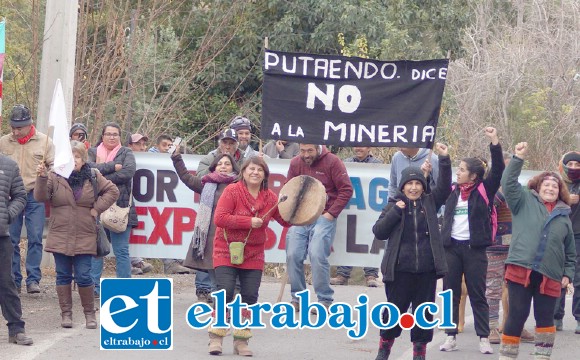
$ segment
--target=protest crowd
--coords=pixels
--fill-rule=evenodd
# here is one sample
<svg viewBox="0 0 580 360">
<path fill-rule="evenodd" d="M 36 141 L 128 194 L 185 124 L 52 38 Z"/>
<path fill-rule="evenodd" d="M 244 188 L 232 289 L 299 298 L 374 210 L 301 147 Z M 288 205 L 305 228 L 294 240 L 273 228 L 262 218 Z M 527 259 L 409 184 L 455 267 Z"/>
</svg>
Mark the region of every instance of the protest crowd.
<svg viewBox="0 0 580 360">
<path fill-rule="evenodd" d="M 276 139 L 255 149 L 251 141 L 254 126 L 248 117 L 235 116 L 219 134 L 216 148 L 203 156 L 197 169 L 187 169 L 179 140 L 168 134 L 159 135 L 153 145 L 146 134 L 125 134 L 119 124 L 110 121 L 95 131 L 101 134 L 95 145 L 88 142 L 88 128 L 79 122 L 72 125 L 68 134 L 73 165 L 66 176 L 54 161 L 61 146 L 36 129 L 29 108 L 19 104 L 12 109 L 9 120 L 12 131 L 0 138 L 0 185 L 2 198 L 0 216 L 0 305 L 8 324 L 9 342 L 21 345 L 34 344 L 22 321 L 21 293 L 40 293 L 45 207 L 49 207 L 50 217 L 44 250 L 53 254 L 56 266 L 56 288 L 62 328 L 73 327 L 73 286 L 77 286 L 87 329 L 96 329 L 95 299 L 99 299 L 104 254 L 113 252 L 117 278 L 129 278 L 153 271 L 151 260 L 131 256 L 129 242 L 132 230 L 138 226 L 133 179 L 137 171 L 135 152 L 167 153 L 179 179 L 192 193 L 191 199 L 179 199 L 183 206 L 193 207 L 193 192 L 200 197 L 191 240 L 183 259 L 162 259 L 165 274 L 195 273 L 195 292 L 198 302 L 213 303 L 211 292 L 224 290 L 229 303 L 238 292 L 247 305 L 258 303 L 265 262 L 265 244 L 271 219 L 288 229 L 285 242 L 287 272 L 293 312 L 303 312 L 296 294 L 308 288 L 303 264 L 308 259 L 312 272 L 312 286 L 321 310 L 333 306 L 335 286 L 347 286 L 353 268 L 345 263 L 332 278 L 329 258 L 337 230 L 337 220 L 353 196 L 353 187 L 345 162 L 372 165 L 384 162 L 373 156 L 371 147 L 352 146 L 353 157 L 342 160 L 324 144 Z M 427 147 L 400 147 L 392 160 L 387 203 L 370 231 L 384 246 L 382 262 L 364 267 L 365 285 L 385 288 L 385 298 L 402 312 L 435 300 L 437 282 L 442 278 L 444 290 L 451 289 L 454 328 L 446 329 L 446 339 L 439 347 L 440 352 L 458 351 L 462 330 L 462 292 L 469 296 L 481 355 L 494 354 L 493 344 L 499 344 L 499 359 L 517 359 L 521 342 L 535 342 L 535 359 L 549 359 L 563 322 L 566 291 L 573 289 L 573 315 L 578 323 L 575 332 L 580 335 L 580 151 L 563 153 L 557 171 L 542 171 L 522 186 L 517 182 L 528 153 L 528 143 L 520 142 L 512 149 L 503 149 L 495 127 L 482 127 L 481 135 L 489 144 L 489 159 L 474 157 L 451 159 L 447 144 L 433 142 Z M 287 184 L 302 178 L 314 179 L 298 188 L 299 193 L 320 187 L 324 201 L 306 206 L 320 208 L 320 213 L 303 223 L 284 216 L 278 205 L 287 199 L 279 198 L 269 187 L 270 159 L 288 159 Z M 253 334 L 249 328 L 233 329 L 234 354 L 248 357 L 259 351 L 260 339 L 249 345 Z M 399 325 L 379 331 L 376 360 L 387 360 L 403 329 Z M 413 328 L 410 333 L 414 360 L 426 359 L 427 344 L 433 340 L 433 329 Z M 221 356 L 227 329 L 208 326 L 208 353 Z M 417 131 L 418 125 L 412 130 L 395 126 L 390 139 L 416 139 L 411 144 L 424 144 L 431 131 Z M 21 271 L 20 240 L 23 224 L 27 229 L 26 276 Z M 369 127 L 345 140 L 350 145 L 371 129 L 374 137 L 388 139 Z M 262 130 L 270 125 L 269 133 L 285 134 L 278 122 L 264 122 Z M 535 325 L 534 331 L 523 328 L 533 308 Z M 339 103 L 343 110 L 355 111 L 358 104 Z M 452 182 L 452 162 L 457 163 L 456 180 Z M 346 130 L 337 126 L 333 131 L 346 138 Z M 389 312 L 383 312 L 383 323 L 389 323 Z M 504 318 L 499 322 L 500 302 L 503 308 Z M 250 318 L 250 313 L 242 312 L 242 318 Z"/>
<path fill-rule="evenodd" d="M 462 280 L 471 299 L 481 354 L 493 354 L 492 344 L 500 344 L 500 359 L 517 358 L 520 341 L 536 342 L 536 358 L 549 358 L 558 331 L 562 330 L 563 302 L 567 289 L 574 284 L 573 313 L 578 323 L 576 333 L 580 333 L 580 308 L 579 269 L 577 248 L 580 238 L 578 207 L 580 176 L 580 152 L 563 153 L 558 172 L 545 171 L 531 179 L 527 187 L 520 186 L 517 179 L 526 156 L 527 142 L 517 144 L 512 155 L 502 151 L 496 129 L 487 126 L 482 132 L 490 141 L 491 162 L 481 158 L 463 158 L 458 165 L 456 182 L 452 184 L 451 162 L 446 145 L 437 143 L 432 151 L 421 148 L 401 148 L 393 158 L 388 202 L 372 230 L 376 238 L 386 243 L 382 264 L 363 269 L 367 286 L 381 287 L 378 271 L 380 265 L 386 298 L 402 310 L 435 300 L 436 281 L 443 278 L 444 288 L 453 290 L 453 321 L 459 325 Z M 303 263 L 308 258 L 312 268 L 312 281 L 318 302 L 328 308 L 333 302 L 333 286 L 347 285 L 352 267 L 339 266 L 336 277 L 331 278 L 328 259 L 336 230 L 336 220 L 352 195 L 353 189 L 343 162 L 323 145 L 271 141 L 261 152 L 252 148 L 248 140 L 242 145 L 240 133 L 252 131 L 250 120 L 238 115 L 220 135 L 217 148 L 206 155 L 193 176 L 186 167 L 171 135 L 159 136 L 152 152 L 168 152 L 181 182 L 201 196 L 192 242 L 185 260 L 163 259 L 166 274 L 196 272 L 195 289 L 198 301 L 212 303 L 211 291 L 225 289 L 228 302 L 239 292 L 245 304 L 257 303 L 264 264 L 265 229 L 272 218 L 289 228 L 286 241 L 287 267 L 295 312 L 302 311 L 294 294 L 306 288 Z M 145 259 L 129 257 L 129 233 L 137 223 L 132 196 L 132 180 L 136 170 L 134 152 L 147 151 L 148 136 L 131 133 L 123 144 L 121 128 L 115 123 L 106 123 L 96 146 L 88 144 L 86 126 L 74 123 L 69 132 L 75 167 L 68 179 L 53 172 L 54 146 L 49 138 L 36 130 L 27 106 L 14 106 L 9 120 L 13 132 L 0 138 L 4 198 L 2 248 L 2 309 L 8 323 L 10 343 L 32 345 L 33 339 L 25 333 L 19 293 L 39 293 L 44 206 L 50 206 L 51 221 L 44 250 L 54 254 L 56 266 L 56 285 L 63 328 L 72 327 L 72 282 L 76 283 L 88 329 L 97 329 L 94 299 L 98 298 L 103 259 L 97 256 L 96 218 L 114 204 L 130 210 L 125 230 L 105 230 L 115 256 L 117 278 L 127 278 L 153 270 Z M 310 174 L 322 182 L 327 198 L 323 213 L 309 225 L 294 225 L 284 220 L 275 207 L 278 199 L 268 188 L 268 158 L 290 159 L 287 179 Z M 427 343 L 433 339 L 433 330 L 411 329 L 414 359 L 425 359 Z M 377 359 L 388 359 L 395 340 L 403 330 L 398 326 L 381 331 Z M 249 340 L 253 336 L 249 328 L 234 330 L 234 353 L 252 357 Z M 355 147 L 346 162 L 381 163 L 367 147 Z M 220 355 L 226 330 L 209 328 L 209 354 Z M 24 216 L 28 240 L 25 278 L 21 275 L 19 245 Z M 447 330 L 447 339 L 440 347 L 441 351 L 456 351 L 461 328 Z M 523 328 L 533 301 L 536 326 L 533 335 Z M 230 253 L 235 242 L 244 244 L 241 264 L 233 260 Z M 499 304 L 504 296 L 504 320 L 499 324 Z M 72 216 L 76 223 L 64 226 Z"/>
</svg>

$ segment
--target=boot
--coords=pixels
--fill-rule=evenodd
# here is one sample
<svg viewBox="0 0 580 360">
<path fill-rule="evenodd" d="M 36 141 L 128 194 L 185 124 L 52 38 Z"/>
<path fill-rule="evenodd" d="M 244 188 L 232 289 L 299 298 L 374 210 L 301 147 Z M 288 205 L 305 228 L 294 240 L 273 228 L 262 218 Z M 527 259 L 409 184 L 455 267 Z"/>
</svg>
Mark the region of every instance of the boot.
<svg viewBox="0 0 580 360">
<path fill-rule="evenodd" d="M 556 326 L 548 327 L 536 328 L 535 337 L 535 345 L 534 360 L 545 360 L 550 359 L 555 339 L 556 331 Z"/>
<path fill-rule="evenodd" d="M 234 354 L 242 356 L 253 356 L 253 352 L 249 349 L 248 344 L 249 340 L 252 336 L 250 329 L 236 329 L 233 331 L 234 343 L 233 341 L 234 347 Z"/>
<path fill-rule="evenodd" d="M 94 285 L 86 287 L 78 287 L 78 291 L 84 311 L 86 322 L 86 329 L 97 329 L 97 323 L 95 314 L 94 295 Z"/>
<path fill-rule="evenodd" d="M 413 342 L 413 360 L 425 360 L 426 358 L 426 350 L 427 344 L 422 342 Z"/>
<path fill-rule="evenodd" d="M 520 342 L 520 338 L 515 336 L 509 336 L 504 334 L 502 335 L 501 344 L 499 350 L 500 357 L 498 358 L 501 360 L 507 360 L 516 359 L 518 355 L 519 351 Z"/>
<path fill-rule="evenodd" d="M 209 354 L 214 355 L 221 355 L 222 351 L 222 347 L 223 339 L 226 336 L 229 329 L 223 328 L 214 328 L 213 324 L 208 328 L 209 338 L 209 345 L 208 350 Z M 214 320 L 216 316 L 215 309 L 211 315 Z M 225 316 L 229 318 L 229 313 Z"/>
<path fill-rule="evenodd" d="M 208 350 L 209 354 L 214 355 L 221 355 L 222 353 L 222 345 L 224 336 L 221 336 L 211 332 L 209 332 L 209 346 Z"/>
<path fill-rule="evenodd" d="M 56 288 L 60 306 L 61 312 L 61 327 L 66 328 L 73 328 L 72 315 L 72 288 L 71 283 L 67 285 L 57 285 Z"/>
<path fill-rule="evenodd" d="M 374 360 L 388 360 L 389 357 L 391 352 L 391 349 L 394 343 L 395 339 L 383 339 L 381 336 L 379 344 L 379 350 L 377 356 Z"/>
</svg>

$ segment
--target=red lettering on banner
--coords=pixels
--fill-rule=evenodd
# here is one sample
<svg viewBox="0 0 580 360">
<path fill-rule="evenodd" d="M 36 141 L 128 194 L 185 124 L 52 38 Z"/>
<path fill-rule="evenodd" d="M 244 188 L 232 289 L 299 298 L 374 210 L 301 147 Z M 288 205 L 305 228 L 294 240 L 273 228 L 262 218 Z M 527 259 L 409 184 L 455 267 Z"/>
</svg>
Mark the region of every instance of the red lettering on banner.
<svg viewBox="0 0 580 360">
<path fill-rule="evenodd" d="M 136 227 L 132 229 L 131 235 L 130 238 L 130 243 L 135 244 L 146 244 L 147 242 L 147 237 L 144 235 L 135 235 L 133 232 L 136 230 L 144 230 L 144 222 L 138 220 L 137 225 Z M 139 220 L 139 215 L 147 215 L 147 208 L 145 207 L 135 207 L 136 211 L 137 217 Z"/>
<path fill-rule="evenodd" d="M 282 231 L 279 246 L 278 244 L 278 249 L 284 250 L 285 248 L 286 236 L 289 229 L 289 228 L 284 227 Z"/>
<path fill-rule="evenodd" d="M 268 188 L 273 191 L 278 196 L 281 189 L 285 184 L 286 182 L 286 176 L 279 174 L 271 173 L 269 177 L 269 179 Z"/>
<path fill-rule="evenodd" d="M 160 213 L 158 207 L 136 207 L 136 212 L 138 216 L 147 216 L 149 213 L 154 224 L 154 228 L 148 238 L 146 235 L 137 235 L 132 232 L 130 239 L 130 244 L 147 244 L 156 245 L 160 238 L 165 245 L 181 245 L 183 242 L 183 233 L 193 231 L 195 223 L 196 213 L 192 208 L 166 208 Z M 172 214 L 173 214 L 173 237 L 168 232 L 167 225 Z M 132 230 L 145 230 L 145 222 L 138 220 L 138 225 Z"/>
<path fill-rule="evenodd" d="M 170 208 L 164 208 L 161 215 L 156 207 L 149 207 L 149 212 L 153 221 L 155 225 L 153 230 L 146 244 L 157 244 L 158 240 L 161 239 L 165 245 L 171 245 L 172 241 L 170 236 L 167 230 L 166 226 L 171 215 L 174 209 Z"/>
<path fill-rule="evenodd" d="M 181 245 L 183 232 L 189 232 L 193 231 L 195 223 L 196 213 L 193 209 L 187 208 L 174 208 L 173 225 L 173 245 Z M 184 223 L 184 219 L 188 219 L 190 220 Z"/>
</svg>

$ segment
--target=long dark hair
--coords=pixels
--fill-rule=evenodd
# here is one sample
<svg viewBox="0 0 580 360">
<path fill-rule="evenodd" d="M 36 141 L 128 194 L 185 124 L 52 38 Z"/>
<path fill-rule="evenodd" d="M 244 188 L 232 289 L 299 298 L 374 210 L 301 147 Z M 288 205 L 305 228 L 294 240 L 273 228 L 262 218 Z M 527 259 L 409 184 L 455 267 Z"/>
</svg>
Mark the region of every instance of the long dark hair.
<svg viewBox="0 0 580 360">
<path fill-rule="evenodd" d="M 269 168 L 267 164 L 261 156 L 254 156 L 247 159 L 243 164 L 239 172 L 238 181 L 243 181 L 243 174 L 246 169 L 250 164 L 254 164 L 262 167 L 265 175 L 261 187 L 262 189 L 267 190 L 268 188 L 268 181 L 270 173 Z"/>
<path fill-rule="evenodd" d="M 230 161 L 232 165 L 234 173 L 239 174 L 240 172 L 239 166 L 235 160 L 230 154 L 229 154 L 224 153 L 220 154 L 214 159 L 209 167 L 209 172 L 214 172 L 216 168 L 219 161 L 225 157 L 227 157 Z"/>
<path fill-rule="evenodd" d="M 476 176 L 474 182 L 480 182 L 484 180 L 488 169 L 488 164 L 486 160 L 482 158 L 476 157 L 472 157 L 470 158 L 466 158 L 462 159 L 466 166 L 467 171 L 471 174 L 475 174 Z"/>
</svg>

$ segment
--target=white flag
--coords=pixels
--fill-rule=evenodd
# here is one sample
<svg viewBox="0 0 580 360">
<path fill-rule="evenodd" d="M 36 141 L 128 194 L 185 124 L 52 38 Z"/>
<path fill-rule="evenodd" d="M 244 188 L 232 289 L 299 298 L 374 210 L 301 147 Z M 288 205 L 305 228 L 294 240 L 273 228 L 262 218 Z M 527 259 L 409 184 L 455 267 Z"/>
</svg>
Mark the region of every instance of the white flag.
<svg viewBox="0 0 580 360">
<path fill-rule="evenodd" d="M 55 158 L 53 168 L 54 172 L 66 178 L 68 178 L 73 170 L 75 165 L 70 143 L 69 134 L 69 127 L 66 115 L 66 109 L 63 91 L 60 79 L 57 79 L 56 85 L 54 90 L 49 117 L 49 126 L 54 127 L 53 139 L 55 150 Z"/>
</svg>

